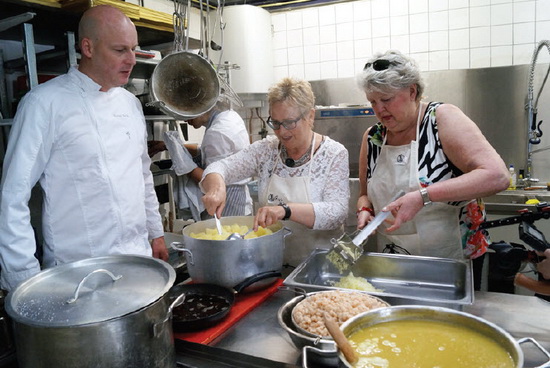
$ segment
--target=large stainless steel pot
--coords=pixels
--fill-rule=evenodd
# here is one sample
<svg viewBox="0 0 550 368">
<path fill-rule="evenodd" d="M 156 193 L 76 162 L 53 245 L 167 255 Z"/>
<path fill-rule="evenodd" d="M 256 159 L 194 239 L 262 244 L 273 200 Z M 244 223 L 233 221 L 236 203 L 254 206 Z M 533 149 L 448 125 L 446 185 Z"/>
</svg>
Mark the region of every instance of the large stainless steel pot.
<svg viewBox="0 0 550 368">
<path fill-rule="evenodd" d="M 215 228 L 215 220 L 211 219 L 192 224 L 183 228 L 183 243 L 173 242 L 171 246 L 185 253 L 188 272 L 194 282 L 214 284 L 230 288 L 234 288 L 241 283 L 254 276 L 264 274 L 268 276 L 274 271 L 280 273 L 283 265 L 284 238 L 291 233 L 288 229 L 284 228 L 280 222 L 271 226 L 272 234 L 250 239 L 226 240 L 209 240 L 192 238 L 189 234 L 203 232 L 208 228 Z M 253 216 L 228 216 L 220 219 L 223 226 L 232 224 L 245 225 L 252 229 L 254 220 Z M 276 281 L 272 276 L 270 282 Z"/>
<path fill-rule="evenodd" d="M 220 84 L 217 73 L 209 61 L 199 55 L 185 51 L 170 54 L 163 58 L 155 68 L 150 81 L 150 92 L 153 99 L 150 103 L 158 107 L 167 114 L 177 119 L 186 120 L 197 117 L 210 110 L 216 103 L 220 93 Z"/>
<path fill-rule="evenodd" d="M 171 309 L 181 303 L 181 298 L 168 305 L 168 292 L 175 279 L 175 272 L 169 264 L 160 260 L 143 256 L 116 255 L 88 259 L 55 267 L 41 272 L 23 283 L 7 296 L 6 310 L 13 320 L 18 363 L 20 368 L 30 367 L 113 368 L 128 367 L 175 368 L 175 354 L 172 334 Z"/>
<path fill-rule="evenodd" d="M 531 338 L 524 338 L 517 341 L 507 332 L 498 326 L 482 318 L 463 312 L 441 307 L 415 306 L 396 306 L 392 307 L 382 308 L 360 314 L 351 318 L 342 324 L 340 328 L 346 336 L 350 336 L 354 332 L 367 327 L 390 321 L 411 320 L 419 319 L 423 320 L 448 322 L 465 327 L 482 334 L 486 336 L 497 343 L 509 353 L 513 360 L 516 368 L 523 368 L 524 358 L 520 345 L 527 342 L 533 343 L 550 359 L 549 353 L 544 350 L 541 345 Z M 348 363 L 342 353 L 339 352 L 340 360 L 348 367 L 352 368 L 352 365 Z M 540 367 L 550 367 L 550 360 Z"/>
</svg>

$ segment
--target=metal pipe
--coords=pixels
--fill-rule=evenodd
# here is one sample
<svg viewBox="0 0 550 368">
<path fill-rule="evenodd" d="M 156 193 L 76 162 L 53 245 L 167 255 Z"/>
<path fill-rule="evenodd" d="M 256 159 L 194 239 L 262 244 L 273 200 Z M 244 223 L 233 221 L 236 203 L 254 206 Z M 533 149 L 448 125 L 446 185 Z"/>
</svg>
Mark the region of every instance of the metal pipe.
<svg viewBox="0 0 550 368">
<path fill-rule="evenodd" d="M 532 177 L 532 155 L 535 151 L 532 150 L 532 145 L 540 143 L 540 136 L 543 134 L 537 128 L 536 120 L 538 97 L 535 103 L 533 103 L 533 85 L 535 72 L 535 68 L 538 55 L 541 49 L 545 46 L 550 54 L 550 40 L 541 40 L 534 51 L 530 67 L 526 106 L 528 118 L 527 145 L 527 158 L 525 172 L 525 178 L 526 182 L 535 181 Z M 539 91 L 538 96 L 540 96 L 548 75 L 550 72 L 550 66 L 540 90 Z"/>
</svg>

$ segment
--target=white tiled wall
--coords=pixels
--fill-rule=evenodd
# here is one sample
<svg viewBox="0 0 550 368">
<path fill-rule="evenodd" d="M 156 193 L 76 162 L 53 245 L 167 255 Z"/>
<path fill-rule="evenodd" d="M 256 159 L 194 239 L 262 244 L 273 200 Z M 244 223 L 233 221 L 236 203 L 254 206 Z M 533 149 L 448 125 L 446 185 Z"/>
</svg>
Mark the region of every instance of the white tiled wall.
<svg viewBox="0 0 550 368">
<path fill-rule="evenodd" d="M 373 54 L 391 49 L 397 49 L 413 57 L 424 71 L 505 66 L 530 63 L 534 49 L 541 39 L 550 39 L 550 0 L 360 0 L 315 7 L 272 13 L 275 80 L 289 75 L 310 80 L 353 77 Z M 550 62 L 550 54 L 544 50 L 539 54 L 538 62 Z"/>
</svg>

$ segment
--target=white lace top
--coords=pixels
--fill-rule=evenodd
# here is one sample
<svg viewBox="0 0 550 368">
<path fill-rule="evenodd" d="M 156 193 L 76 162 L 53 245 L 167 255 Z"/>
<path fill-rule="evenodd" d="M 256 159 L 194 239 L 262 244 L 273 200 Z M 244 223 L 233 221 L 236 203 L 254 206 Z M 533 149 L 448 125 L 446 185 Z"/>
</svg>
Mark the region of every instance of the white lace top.
<svg viewBox="0 0 550 368">
<path fill-rule="evenodd" d="M 275 136 L 269 136 L 265 139 L 256 142 L 233 155 L 209 165 L 205 171 L 203 177 L 212 172 L 221 174 L 227 185 L 248 177 L 258 177 L 258 189 L 259 197 L 265 196 L 270 178 L 273 172 L 282 177 L 293 177 L 311 175 L 310 182 L 310 193 L 315 215 L 314 230 L 327 230 L 336 229 L 343 225 L 347 217 L 349 196 L 349 162 L 347 149 L 341 144 L 325 136 L 324 140 L 311 161 L 299 167 L 292 168 L 285 165 L 278 159 L 279 151 L 279 139 Z"/>
</svg>

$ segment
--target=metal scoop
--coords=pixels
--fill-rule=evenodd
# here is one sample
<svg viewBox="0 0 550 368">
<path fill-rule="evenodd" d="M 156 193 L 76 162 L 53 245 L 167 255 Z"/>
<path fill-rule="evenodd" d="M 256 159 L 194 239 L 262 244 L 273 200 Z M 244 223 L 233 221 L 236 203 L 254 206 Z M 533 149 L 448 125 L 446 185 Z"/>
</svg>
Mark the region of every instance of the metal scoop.
<svg viewBox="0 0 550 368">
<path fill-rule="evenodd" d="M 353 239 L 345 233 L 337 240 L 333 239 L 331 241 L 334 245 L 332 249 L 327 253 L 326 257 L 341 271 L 345 270 L 355 263 L 360 258 L 363 253 L 363 243 L 391 213 L 389 212 L 380 211 L 370 223 L 357 233 Z M 388 202 L 391 203 L 405 194 L 405 192 L 401 190 Z"/>
<path fill-rule="evenodd" d="M 227 239 L 225 240 L 239 240 L 244 239 L 247 235 L 253 231 L 253 228 L 249 230 L 243 235 L 242 235 L 239 233 L 231 233 Z"/>
</svg>

